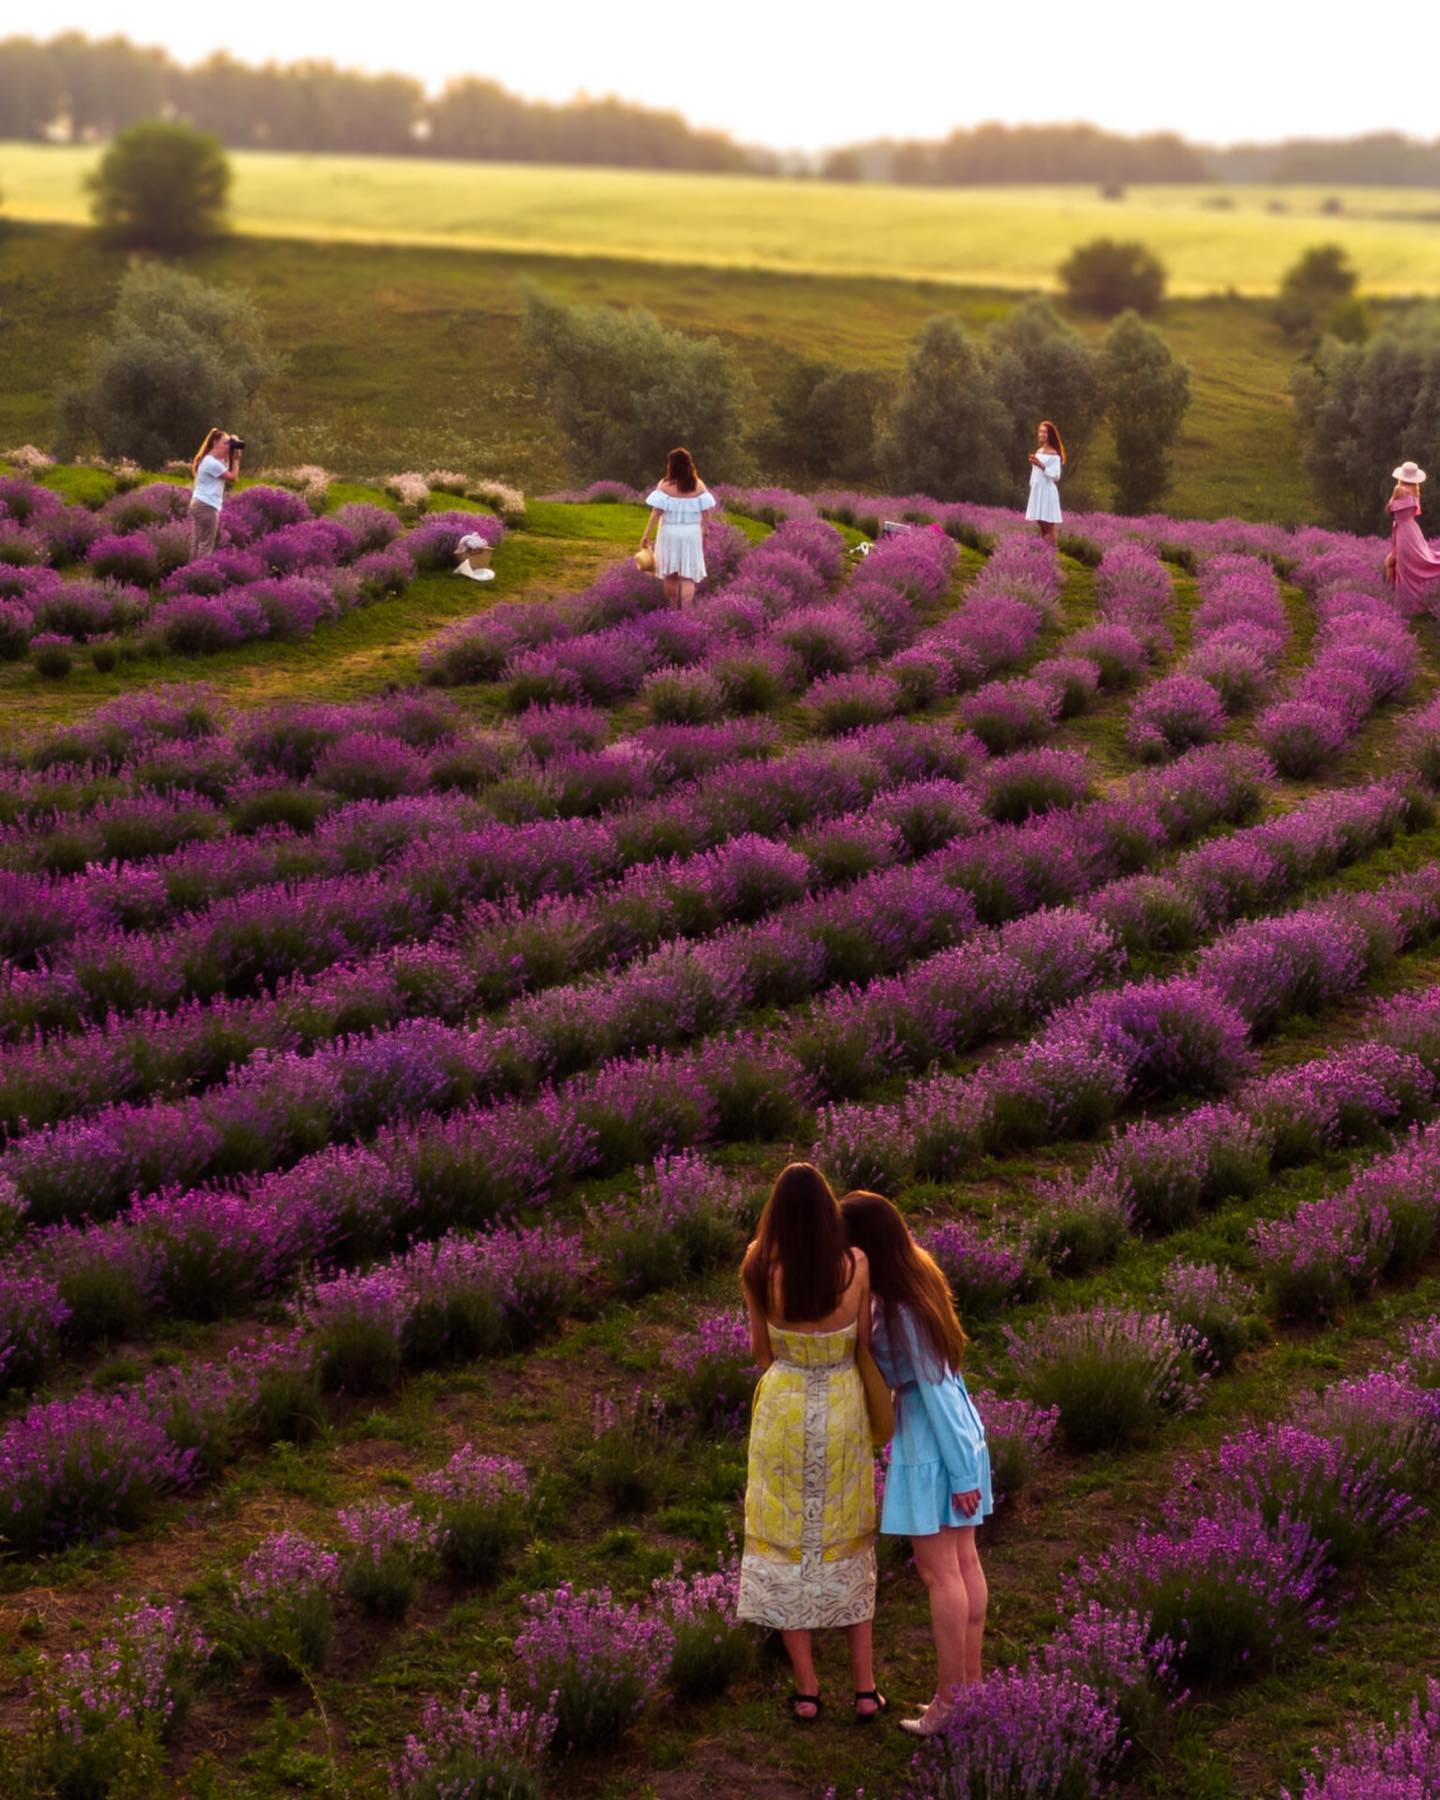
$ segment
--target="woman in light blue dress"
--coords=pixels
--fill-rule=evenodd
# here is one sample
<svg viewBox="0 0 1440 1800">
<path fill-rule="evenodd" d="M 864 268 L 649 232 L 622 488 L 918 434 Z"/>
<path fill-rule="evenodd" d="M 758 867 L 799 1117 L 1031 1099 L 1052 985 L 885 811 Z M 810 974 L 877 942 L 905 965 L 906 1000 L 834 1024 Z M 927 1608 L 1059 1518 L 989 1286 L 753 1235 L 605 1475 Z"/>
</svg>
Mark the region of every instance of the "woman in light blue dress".
<svg viewBox="0 0 1440 1800">
<path fill-rule="evenodd" d="M 706 577 L 702 533 L 703 514 L 717 505 L 715 498 L 700 479 L 689 450 L 679 446 L 668 453 L 665 477 L 646 499 L 652 510 L 642 535 L 641 548 L 648 544 L 653 530 L 658 532 L 656 547 L 656 572 L 664 581 L 667 600 L 684 608 L 693 600 L 697 583 Z"/>
<path fill-rule="evenodd" d="M 889 1200 L 870 1192 L 848 1194 L 841 1204 L 850 1244 L 868 1257 L 873 1301 L 871 1349 L 896 1398 L 896 1421 L 880 1527 L 884 1535 L 909 1535 L 918 1570 L 928 1591 L 938 1664 L 936 1693 L 919 1717 L 901 1721 L 903 1730 L 927 1737 L 944 1728 L 957 1689 L 981 1680 L 981 1656 L 988 1592 L 976 1545 L 976 1528 L 993 1510 L 990 1462 L 984 1428 L 959 1371 L 966 1342 L 945 1277 L 931 1256 L 915 1243 L 902 1216 Z"/>
</svg>

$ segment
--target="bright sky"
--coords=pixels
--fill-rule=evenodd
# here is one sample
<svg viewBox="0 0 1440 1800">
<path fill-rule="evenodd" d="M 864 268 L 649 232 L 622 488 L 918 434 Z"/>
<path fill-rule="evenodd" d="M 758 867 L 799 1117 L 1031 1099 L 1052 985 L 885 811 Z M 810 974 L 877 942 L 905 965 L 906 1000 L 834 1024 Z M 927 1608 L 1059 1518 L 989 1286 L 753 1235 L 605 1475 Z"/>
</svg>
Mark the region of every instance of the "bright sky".
<svg viewBox="0 0 1440 1800">
<path fill-rule="evenodd" d="M 1436 76 L 1440 15 L 1429 3 L 1369 13 L 1332 0 L 1152 0 L 891 0 L 889 7 L 803 0 L 701 0 L 698 5 L 612 7 L 599 0 L 474 0 L 395 9 L 393 5 L 301 6 L 290 0 L 239 0 L 222 8 L 157 0 L 47 0 L 42 30 L 125 35 L 190 62 L 221 48 L 246 61 L 322 58 L 373 70 L 402 68 L 436 89 L 455 74 L 485 75 L 533 99 L 610 94 L 681 112 L 749 142 L 810 149 L 877 136 L 938 137 L 959 124 L 1087 120 L 1127 133 L 1169 128 L 1208 143 L 1395 129 L 1431 139 L 1440 131 Z"/>
</svg>

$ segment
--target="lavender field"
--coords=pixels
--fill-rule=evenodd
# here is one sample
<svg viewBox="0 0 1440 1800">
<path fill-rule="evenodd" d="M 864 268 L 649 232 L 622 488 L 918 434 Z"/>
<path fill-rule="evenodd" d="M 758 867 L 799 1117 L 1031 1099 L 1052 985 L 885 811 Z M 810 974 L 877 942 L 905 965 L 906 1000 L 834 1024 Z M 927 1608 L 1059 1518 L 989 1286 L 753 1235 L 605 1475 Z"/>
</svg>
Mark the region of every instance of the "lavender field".
<svg viewBox="0 0 1440 1800">
<path fill-rule="evenodd" d="M 215 555 L 190 564 L 174 480 L 34 466 L 0 481 L 0 942 L 0 1793 L 53 1797 L 731 1795 L 1065 1800 L 1095 1794 L 1331 1800 L 1440 1794 L 1440 1688 L 1432 1603 L 1440 1561 L 1440 638 L 1384 586 L 1382 541 L 1226 521 L 1072 515 L 1055 551 L 1011 513 L 909 497 L 729 490 L 705 529 L 710 578 L 683 613 L 632 563 L 640 496 L 612 482 L 539 502 L 455 475 L 361 490 L 308 470 L 235 496 Z M 733 1617 L 751 1367 L 735 1271 L 771 1175 L 792 1154 L 896 1198 L 953 1282 L 1001 1499 L 982 1541 L 992 1592 L 986 1681 L 919 1755 L 896 1731 L 790 1727 L 782 1657 Z M 886 1547 L 876 1628 L 881 1687 L 922 1704 L 933 1662 L 923 1593 L 903 1543 Z M 474 589 L 445 573 L 459 531 L 491 543 L 498 580 Z"/>
</svg>

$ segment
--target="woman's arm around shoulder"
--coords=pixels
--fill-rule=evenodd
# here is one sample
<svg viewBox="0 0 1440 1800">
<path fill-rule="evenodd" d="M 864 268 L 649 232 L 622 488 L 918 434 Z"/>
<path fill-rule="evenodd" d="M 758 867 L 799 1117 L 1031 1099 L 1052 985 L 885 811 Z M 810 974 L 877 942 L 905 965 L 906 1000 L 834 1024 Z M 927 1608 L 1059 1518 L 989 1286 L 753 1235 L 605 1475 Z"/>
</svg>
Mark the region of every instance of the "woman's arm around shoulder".
<svg viewBox="0 0 1440 1800">
<path fill-rule="evenodd" d="M 756 1363 L 763 1373 L 775 1359 L 770 1341 L 768 1320 L 764 1311 L 757 1301 L 745 1274 L 751 1265 L 756 1247 L 753 1240 L 747 1247 L 741 1266 L 741 1284 L 749 1322 L 751 1346 Z"/>
<path fill-rule="evenodd" d="M 870 1276 L 867 1257 L 862 1250 L 856 1249 L 851 1252 L 855 1259 L 852 1280 L 857 1302 L 857 1342 L 869 1350 L 872 1336 L 872 1310 Z"/>
</svg>

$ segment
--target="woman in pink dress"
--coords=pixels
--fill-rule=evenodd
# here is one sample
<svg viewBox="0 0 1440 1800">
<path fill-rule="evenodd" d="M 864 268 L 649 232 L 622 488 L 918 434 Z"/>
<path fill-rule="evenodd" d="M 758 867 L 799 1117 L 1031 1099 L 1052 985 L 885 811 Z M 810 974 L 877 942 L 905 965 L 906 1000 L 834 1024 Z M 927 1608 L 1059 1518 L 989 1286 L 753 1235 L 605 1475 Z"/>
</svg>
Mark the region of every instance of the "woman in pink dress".
<svg viewBox="0 0 1440 1800">
<path fill-rule="evenodd" d="M 1395 587 L 1397 601 L 1408 611 L 1418 611 L 1440 598 L 1440 557 L 1430 547 L 1420 526 L 1420 484 L 1427 479 L 1426 472 L 1408 459 L 1393 471 L 1396 486 L 1387 507 L 1392 519 L 1392 547 L 1385 563 L 1386 580 Z"/>
</svg>

